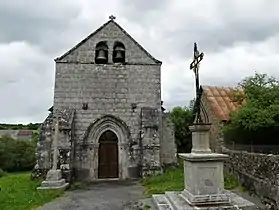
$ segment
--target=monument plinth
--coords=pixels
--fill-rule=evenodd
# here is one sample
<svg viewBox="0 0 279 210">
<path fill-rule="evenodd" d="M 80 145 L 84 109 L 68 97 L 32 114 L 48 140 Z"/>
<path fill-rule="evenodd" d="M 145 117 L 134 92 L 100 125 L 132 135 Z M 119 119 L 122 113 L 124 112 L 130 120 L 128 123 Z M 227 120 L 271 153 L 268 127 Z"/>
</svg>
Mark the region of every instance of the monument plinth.
<svg viewBox="0 0 279 210">
<path fill-rule="evenodd" d="M 211 127 L 208 116 L 201 100 L 202 93 L 202 89 L 199 85 L 199 65 L 205 54 L 198 52 L 196 42 L 194 45 L 194 59 L 190 66 L 193 70 L 195 74 L 196 84 L 196 100 L 194 108 L 194 124 L 188 128 L 192 133 L 192 148 L 191 153 L 179 154 L 179 158 L 183 159 L 184 169 L 184 190 L 181 192 L 167 192 L 163 195 L 153 195 L 153 200 L 158 209 L 195 210 L 193 209 L 206 210 L 220 210 L 218 209 L 235 210 L 239 209 L 246 210 L 254 210 L 258 209 L 254 204 L 231 192 L 224 189 L 223 163 L 228 157 L 227 155 L 223 154 L 212 153 L 212 152 L 209 146 L 209 132 Z"/>
<path fill-rule="evenodd" d="M 182 194 L 188 202 L 192 205 L 203 205 L 209 203 L 222 204 L 226 204 L 230 202 L 230 199 L 224 190 L 223 163 L 228 157 L 227 155 L 221 154 L 212 153 L 209 147 L 209 136 L 210 124 L 199 124 L 197 125 L 190 126 L 190 130 L 192 131 L 192 146 L 193 144 L 192 152 L 187 154 L 179 154 L 179 156 L 184 162 L 184 180 L 185 188 Z"/>
<path fill-rule="evenodd" d="M 210 124 L 197 124 L 189 127 L 192 132 L 192 142 L 193 148 L 191 153 L 178 154 L 180 158 L 183 159 L 184 169 L 184 190 L 181 192 L 167 192 L 163 195 L 153 195 L 153 201 L 158 209 L 195 210 L 193 209 L 208 210 L 208 209 L 215 210 L 223 209 L 230 210 L 235 210 L 239 209 L 246 210 L 254 210 L 258 209 L 254 204 L 241 197 L 236 194 L 224 189 L 223 163 L 229 156 L 222 154 L 212 153 L 209 147 L 209 136 Z"/>
<path fill-rule="evenodd" d="M 59 169 L 57 169 L 58 155 L 58 145 L 59 127 L 59 122 L 58 120 L 55 126 L 55 132 L 53 140 L 53 164 L 52 169 L 48 171 L 46 178 L 46 180 L 42 182 L 40 187 L 36 188 L 39 189 L 65 189 L 68 187 L 69 183 L 66 183 L 65 179 L 62 178 L 62 171 Z"/>
</svg>

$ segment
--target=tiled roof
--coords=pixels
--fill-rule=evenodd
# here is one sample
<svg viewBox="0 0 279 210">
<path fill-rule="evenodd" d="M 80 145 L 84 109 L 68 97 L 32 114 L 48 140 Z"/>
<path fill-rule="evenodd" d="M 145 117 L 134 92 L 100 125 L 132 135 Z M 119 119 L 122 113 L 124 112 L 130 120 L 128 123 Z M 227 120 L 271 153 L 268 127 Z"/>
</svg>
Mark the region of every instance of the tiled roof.
<svg viewBox="0 0 279 210">
<path fill-rule="evenodd" d="M 203 92 L 203 93 L 208 100 L 213 111 L 215 115 L 219 120 L 224 121 L 228 121 L 231 113 L 240 107 L 241 106 L 237 103 L 232 101 L 231 99 L 231 95 L 235 90 L 239 90 L 241 89 L 235 89 L 237 88 L 227 87 L 207 86 L 202 86 Z"/>
<path fill-rule="evenodd" d="M 33 131 L 31 130 L 19 130 L 17 134 L 18 136 L 25 135 L 33 135 Z"/>
</svg>

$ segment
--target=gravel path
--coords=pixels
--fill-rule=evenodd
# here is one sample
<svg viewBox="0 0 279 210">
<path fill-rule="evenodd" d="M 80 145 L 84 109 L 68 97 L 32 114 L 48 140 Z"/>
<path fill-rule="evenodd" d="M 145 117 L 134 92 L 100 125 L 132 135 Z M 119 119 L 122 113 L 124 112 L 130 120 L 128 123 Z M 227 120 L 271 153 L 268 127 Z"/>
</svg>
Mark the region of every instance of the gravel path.
<svg viewBox="0 0 279 210">
<path fill-rule="evenodd" d="M 61 197 L 54 201 L 46 204 L 43 206 L 38 208 L 38 210 L 119 210 L 130 209 L 123 207 L 128 205 L 128 203 L 136 201 L 142 198 L 144 188 L 136 181 L 107 181 L 105 182 L 99 182 L 93 183 L 82 190 L 67 191 L 65 196 Z"/>
</svg>

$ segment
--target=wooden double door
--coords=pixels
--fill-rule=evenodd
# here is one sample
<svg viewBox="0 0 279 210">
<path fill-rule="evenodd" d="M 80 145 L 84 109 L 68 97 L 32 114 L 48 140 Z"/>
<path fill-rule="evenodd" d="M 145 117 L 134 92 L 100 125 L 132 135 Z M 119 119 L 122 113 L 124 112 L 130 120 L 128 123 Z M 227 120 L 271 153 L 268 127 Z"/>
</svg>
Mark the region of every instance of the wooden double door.
<svg viewBox="0 0 279 210">
<path fill-rule="evenodd" d="M 98 177 L 99 179 L 110 178 L 118 178 L 119 165 L 118 158 L 118 141 L 117 137 L 115 133 L 109 130 L 104 132 L 101 136 L 99 140 L 98 163 Z"/>
</svg>

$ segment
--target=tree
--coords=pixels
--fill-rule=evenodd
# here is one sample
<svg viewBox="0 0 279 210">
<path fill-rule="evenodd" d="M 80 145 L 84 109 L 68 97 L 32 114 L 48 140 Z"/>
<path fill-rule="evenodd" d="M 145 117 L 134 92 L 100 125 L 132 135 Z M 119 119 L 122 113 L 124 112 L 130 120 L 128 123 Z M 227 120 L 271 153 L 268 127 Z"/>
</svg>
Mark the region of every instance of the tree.
<svg viewBox="0 0 279 210">
<path fill-rule="evenodd" d="M 189 129 L 189 125 L 190 126 L 192 122 L 192 118 L 193 114 L 192 115 L 192 110 L 186 107 L 176 107 L 172 109 L 171 114 L 172 121 L 174 124 L 175 139 L 177 147 L 178 152 L 190 152 L 192 147 L 191 137 L 191 133 Z"/>
<path fill-rule="evenodd" d="M 20 124 L 0 124 L 0 130 L 37 130 L 39 127 L 41 123 L 30 123 L 26 125 Z"/>
<path fill-rule="evenodd" d="M 255 73 L 255 75 L 244 79 L 239 85 L 243 92 L 238 92 L 232 96 L 233 100 L 234 100 L 243 105 L 243 107 L 232 113 L 231 118 L 231 123 L 228 125 L 232 128 L 239 128 L 248 131 L 255 131 L 259 129 L 279 125 L 279 82 L 274 77 L 270 77 L 265 74 L 261 74 Z"/>
<path fill-rule="evenodd" d="M 0 169 L 2 169 L 5 171 L 23 171 L 30 170 L 34 167 L 36 159 L 35 152 L 36 144 L 35 140 L 29 141 L 24 141 L 16 140 L 12 138 L 9 136 L 3 136 L 1 137 L 0 138 Z"/>
</svg>

